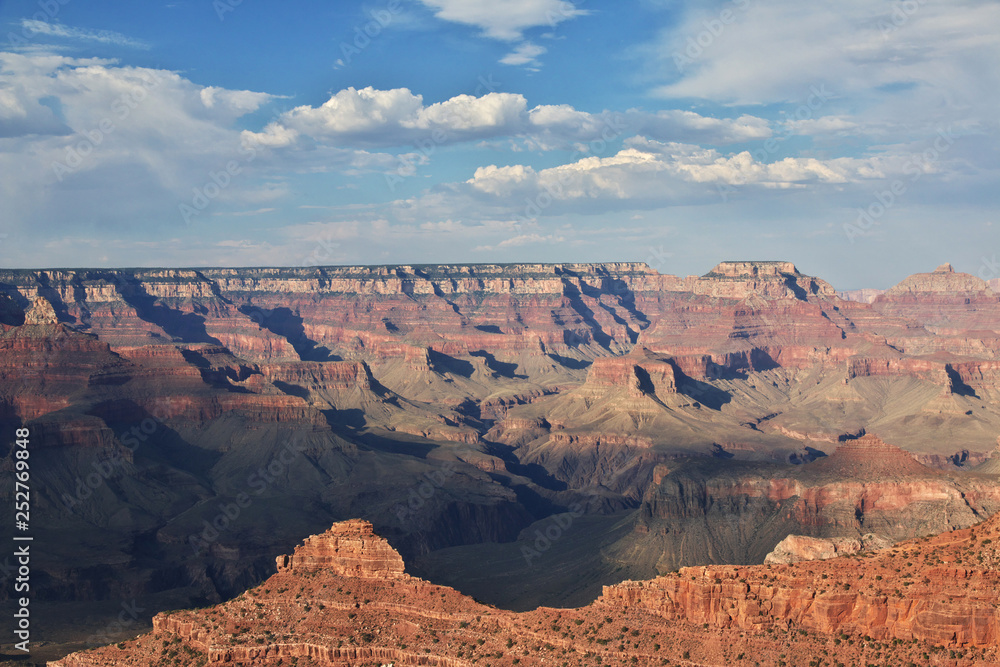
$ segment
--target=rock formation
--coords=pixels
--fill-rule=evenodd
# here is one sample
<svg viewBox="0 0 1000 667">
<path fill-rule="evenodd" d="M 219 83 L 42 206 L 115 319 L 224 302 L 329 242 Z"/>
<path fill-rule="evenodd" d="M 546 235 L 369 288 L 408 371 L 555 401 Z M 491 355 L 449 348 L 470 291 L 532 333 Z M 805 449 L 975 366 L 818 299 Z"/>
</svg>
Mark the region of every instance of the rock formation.
<svg viewBox="0 0 1000 667">
<path fill-rule="evenodd" d="M 55 311 L 51 303 L 44 296 L 36 296 L 33 301 L 31 308 L 25 314 L 24 323 L 28 325 L 54 325 L 58 323 L 58 319 Z"/>
<path fill-rule="evenodd" d="M 630 582 L 606 588 L 600 603 L 615 608 L 638 606 L 665 619 L 758 631 L 778 627 L 832 635 L 842 633 L 885 641 L 917 641 L 945 647 L 987 647 L 994 651 L 1000 642 L 1000 617 L 997 601 L 1000 523 L 996 517 L 977 527 L 907 542 L 876 552 L 789 565 L 745 567 L 722 566 L 681 569 L 678 573 L 647 582 Z"/>
<path fill-rule="evenodd" d="M 892 541 L 970 524 L 998 509 L 997 476 L 970 469 L 989 458 L 1000 430 L 1000 314 L 997 294 L 977 278 L 946 268 L 912 277 L 868 302 L 840 298 L 831 285 L 788 262 L 724 261 L 703 276 L 663 276 L 642 263 L 98 270 L 0 270 L 0 419 L 6 428 L 28 427 L 45 453 L 33 512 L 63 537 L 34 560 L 39 595 L 55 604 L 144 596 L 151 610 L 225 600 L 271 571 L 276 556 L 346 515 L 368 518 L 406 557 L 429 571 L 454 573 L 454 581 L 490 601 L 576 603 L 622 577 L 645 578 L 687 565 L 760 563 L 787 536 L 858 539 L 871 532 Z M 553 547 L 576 565 L 553 571 L 523 566 L 517 550 L 574 509 L 582 533 L 601 542 L 568 539 Z M 857 436 L 874 432 L 900 450 Z"/>
<path fill-rule="evenodd" d="M 338 576 L 378 579 L 399 578 L 405 573 L 402 557 L 383 539 L 375 534 L 371 523 L 363 520 L 353 520 L 335 524 L 325 533 L 307 538 L 302 546 L 297 546 L 293 554 L 278 557 L 277 562 L 278 571 L 298 574 L 313 572 L 330 572 Z"/>
<path fill-rule="evenodd" d="M 596 603 L 577 609 L 542 608 L 519 614 L 485 606 L 455 591 L 403 574 L 399 557 L 360 520 L 337 524 L 323 535 L 308 539 L 289 559 L 310 558 L 306 567 L 283 567 L 267 581 L 230 601 L 212 608 L 158 614 L 151 632 L 135 639 L 51 662 L 50 667 L 115 667 L 170 664 L 177 659 L 196 665 L 326 665 L 369 664 L 464 666 L 483 663 L 493 665 L 594 664 L 614 666 L 641 664 L 856 664 L 999 664 L 1000 624 L 998 581 L 1000 519 L 994 518 L 974 528 L 911 541 L 880 551 L 789 565 L 690 567 L 654 580 L 607 586 Z M 391 574 L 381 576 L 387 557 L 393 564 Z M 327 556 L 339 549 L 345 559 Z"/>
<path fill-rule="evenodd" d="M 862 551 L 882 549 L 891 546 L 891 542 L 874 534 L 869 534 L 858 538 L 818 538 L 800 535 L 790 535 L 777 544 L 774 550 L 765 557 L 764 564 L 790 564 L 804 561 L 817 560 L 824 560 L 841 556 L 851 555 Z"/>
</svg>

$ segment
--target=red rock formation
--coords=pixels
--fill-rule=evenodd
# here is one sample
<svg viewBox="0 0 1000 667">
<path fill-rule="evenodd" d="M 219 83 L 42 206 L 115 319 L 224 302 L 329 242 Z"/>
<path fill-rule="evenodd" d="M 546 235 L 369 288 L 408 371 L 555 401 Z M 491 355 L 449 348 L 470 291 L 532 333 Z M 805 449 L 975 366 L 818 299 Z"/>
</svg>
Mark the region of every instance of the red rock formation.
<svg viewBox="0 0 1000 667">
<path fill-rule="evenodd" d="M 908 542 L 881 551 L 791 565 L 695 567 L 649 581 L 608 585 L 595 603 L 578 609 L 544 609 L 518 614 L 482 605 L 453 591 L 403 574 L 400 558 L 361 521 L 343 522 L 298 548 L 269 580 L 233 600 L 213 608 L 158 614 L 152 632 L 129 642 L 68 656 L 51 667 L 149 666 L 178 657 L 190 664 L 342 666 L 373 661 L 380 664 L 462 666 L 484 663 L 495 665 L 594 664 L 614 666 L 669 663 L 719 665 L 783 662 L 797 667 L 833 654 L 842 664 L 905 663 L 997 665 L 1000 634 L 999 518 L 974 528 Z"/>
<path fill-rule="evenodd" d="M 1000 298 L 984 280 L 969 274 L 954 272 L 950 264 L 944 264 L 931 273 L 923 273 L 910 276 L 874 299 L 871 306 L 880 314 L 905 318 L 917 321 L 929 329 L 944 335 L 962 335 L 966 332 L 981 331 L 1000 332 Z"/>
<path fill-rule="evenodd" d="M 33 301 L 31 308 L 25 314 L 25 325 L 53 325 L 57 324 L 58 320 L 56 313 L 51 303 L 45 298 L 41 296 L 36 296 Z"/>
<path fill-rule="evenodd" d="M 891 546 L 891 542 L 883 538 L 870 534 L 860 538 L 819 538 L 801 535 L 790 535 L 781 541 L 765 559 L 765 564 L 790 564 L 804 561 L 821 560 L 854 554 L 866 550 L 885 548 Z"/>
<path fill-rule="evenodd" d="M 1000 555 L 996 546 L 1000 531 L 1000 521 L 993 519 L 978 527 L 909 542 L 871 554 L 789 565 L 744 567 L 726 566 L 683 568 L 678 573 L 649 582 L 631 582 L 607 588 L 598 604 L 614 608 L 637 606 L 668 619 L 755 631 L 776 627 L 795 628 L 829 635 L 839 633 L 869 636 L 878 640 L 916 640 L 949 647 L 997 647 L 1000 642 L 1000 614 L 997 610 Z"/>
<path fill-rule="evenodd" d="M 297 574 L 322 571 L 328 571 L 340 576 L 377 579 L 400 578 L 404 577 L 404 564 L 402 558 L 383 538 L 376 536 L 370 521 L 353 520 L 335 524 L 325 533 L 307 538 L 301 546 L 296 547 L 293 554 L 277 557 L 278 571 Z"/>
<path fill-rule="evenodd" d="M 897 478 L 914 476 L 918 477 L 933 475 L 934 471 L 919 463 L 907 452 L 895 446 L 886 443 L 873 434 L 867 434 L 859 438 L 849 440 L 838 446 L 834 454 L 814 464 L 816 470 L 828 474 L 838 474 L 850 479 Z"/>
</svg>

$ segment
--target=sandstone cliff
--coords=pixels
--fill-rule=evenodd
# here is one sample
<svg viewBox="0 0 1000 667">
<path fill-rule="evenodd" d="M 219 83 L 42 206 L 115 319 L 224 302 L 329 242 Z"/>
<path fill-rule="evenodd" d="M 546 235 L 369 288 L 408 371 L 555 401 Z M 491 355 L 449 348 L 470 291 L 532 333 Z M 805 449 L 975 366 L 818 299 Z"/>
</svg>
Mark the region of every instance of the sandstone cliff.
<svg viewBox="0 0 1000 667">
<path fill-rule="evenodd" d="M 794 666 L 820 663 L 835 655 L 839 664 L 864 664 L 876 660 L 889 664 L 999 664 L 1000 620 L 997 610 L 998 519 L 974 528 L 904 543 L 877 552 L 789 565 L 693 567 L 653 580 L 606 587 L 596 603 L 577 609 L 544 608 L 518 614 L 482 605 L 452 590 L 404 574 L 397 555 L 361 521 L 344 522 L 307 541 L 291 558 L 302 557 L 304 567 L 286 566 L 262 584 L 231 601 L 208 609 L 158 614 L 151 633 L 117 645 L 68 656 L 50 667 L 86 667 L 167 664 L 175 658 L 197 665 L 361 664 L 434 665 L 453 667 L 484 663 L 496 665 L 595 664 L 616 666 L 671 663 L 709 665 L 783 663 Z"/>
</svg>

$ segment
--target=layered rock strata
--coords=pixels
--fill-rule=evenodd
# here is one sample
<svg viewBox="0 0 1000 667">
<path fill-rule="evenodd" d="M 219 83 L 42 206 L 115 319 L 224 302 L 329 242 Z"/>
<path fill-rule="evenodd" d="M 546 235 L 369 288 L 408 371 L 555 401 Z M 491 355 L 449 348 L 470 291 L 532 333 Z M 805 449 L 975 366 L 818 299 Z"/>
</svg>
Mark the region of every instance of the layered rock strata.
<svg viewBox="0 0 1000 667">
<path fill-rule="evenodd" d="M 483 663 L 495 665 L 594 664 L 618 666 L 644 664 L 748 665 L 780 660 L 791 666 L 814 664 L 916 663 L 996 665 L 1000 634 L 998 579 L 1000 522 L 996 518 L 974 528 L 904 543 L 878 552 L 789 565 L 691 567 L 655 580 L 607 586 L 596 603 L 577 609 L 540 608 L 520 615 L 480 604 L 452 590 L 404 574 L 387 543 L 372 534 L 370 524 L 358 521 L 342 522 L 323 535 L 311 538 L 290 557 L 303 559 L 301 565 L 284 566 L 266 582 L 231 601 L 213 608 L 159 614 L 151 633 L 117 645 L 68 656 L 50 667 L 86 667 L 166 664 L 178 657 L 190 664 L 342 666 L 373 661 L 383 664 L 461 666 Z M 387 555 L 392 564 L 385 573 Z"/>
</svg>

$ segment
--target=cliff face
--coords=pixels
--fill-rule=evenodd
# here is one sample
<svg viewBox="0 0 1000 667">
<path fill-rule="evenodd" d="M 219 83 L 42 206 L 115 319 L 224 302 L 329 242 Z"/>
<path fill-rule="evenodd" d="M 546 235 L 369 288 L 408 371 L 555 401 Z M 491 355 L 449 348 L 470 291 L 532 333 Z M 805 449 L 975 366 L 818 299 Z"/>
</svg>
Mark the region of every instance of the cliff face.
<svg viewBox="0 0 1000 667">
<path fill-rule="evenodd" d="M 918 354 L 944 349 L 959 355 L 997 349 L 996 339 L 971 344 L 962 334 L 975 329 L 997 332 L 998 298 L 983 280 L 942 267 L 933 273 L 914 275 L 868 304 L 841 300 L 827 282 L 800 273 L 790 262 L 724 262 L 702 277 L 681 278 L 659 274 L 640 263 L 292 268 L 270 269 L 0 271 L 0 291 L 27 311 L 38 298 L 51 307 L 32 316 L 95 334 L 114 348 L 185 341 L 220 344 L 252 362 L 362 358 L 373 364 L 401 353 L 401 343 L 454 356 L 485 350 L 498 354 L 566 354 L 589 348 L 601 355 L 625 352 L 640 341 L 652 350 L 678 356 L 705 354 L 732 372 L 778 365 L 798 369 L 820 363 L 838 364 L 887 335 L 894 347 L 912 347 Z M 936 329 L 939 341 L 923 327 Z"/>
<path fill-rule="evenodd" d="M 86 600 L 165 590 L 192 600 L 220 600 L 265 575 L 296 540 L 346 516 L 366 516 L 408 557 L 469 548 L 498 553 L 530 526 L 580 507 L 588 520 L 618 522 L 606 549 L 581 545 L 609 563 L 593 586 L 615 580 L 615 559 L 635 565 L 633 577 L 689 564 L 761 562 L 788 534 L 831 539 L 875 533 L 895 541 L 921 532 L 966 526 L 997 509 L 996 478 L 962 471 L 990 455 L 1000 431 L 1000 345 L 995 298 L 970 277 L 942 270 L 910 281 L 873 304 L 839 299 L 831 286 L 785 262 L 723 262 L 704 276 L 668 277 L 637 263 L 276 268 L 0 271 L 0 421 L 36 432 L 48 458 L 39 478 L 39 520 L 65 528 L 62 551 L 37 557 L 40 594 L 51 600 Z M 930 472 L 896 450 L 872 447 L 849 459 L 852 437 L 873 431 L 947 473 Z M 212 522 L 243 493 L 252 501 L 232 527 L 219 531 Z M 547 577 L 536 568 L 523 575 L 526 587 Z M 96 564 L 86 569 L 67 570 L 73 559 Z M 468 568 L 466 581 L 493 576 Z"/>
<path fill-rule="evenodd" d="M 938 333 L 954 335 L 970 331 L 985 331 L 1000 332 L 1000 320 L 996 317 L 1000 306 L 1000 297 L 992 290 L 987 282 L 973 275 L 955 272 L 950 264 L 944 264 L 931 273 L 914 274 L 872 300 L 872 305 L 875 310 L 884 315 L 903 317 L 921 322 L 927 328 Z"/>
<path fill-rule="evenodd" d="M 920 536 L 969 527 L 1000 510 L 1000 489 L 993 478 L 929 468 L 917 462 L 911 455 L 870 435 L 840 444 L 832 455 L 797 465 L 758 464 L 707 458 L 657 464 L 641 501 L 634 535 L 621 544 L 621 552 L 654 554 L 655 572 L 667 572 L 688 565 L 714 563 L 747 564 L 805 558 L 802 554 L 824 554 L 810 557 L 830 557 L 850 548 L 859 550 Z"/>
<path fill-rule="evenodd" d="M 315 665 L 359 664 L 368 661 L 406 665 L 466 666 L 486 661 L 497 666 L 550 664 L 556 661 L 617 666 L 679 662 L 706 665 L 757 664 L 785 659 L 797 667 L 833 651 L 842 664 L 864 664 L 877 658 L 889 664 L 944 662 L 949 654 L 963 664 L 996 665 L 1000 633 L 997 593 L 1000 525 L 993 519 L 975 528 L 917 540 L 872 553 L 790 565 L 697 567 L 645 582 L 628 581 L 605 589 L 596 603 L 577 609 L 542 608 L 519 614 L 483 605 L 446 587 L 436 586 L 403 573 L 399 556 L 362 521 L 342 522 L 322 535 L 307 539 L 270 579 L 229 602 L 209 609 L 163 613 L 154 619 L 152 632 L 118 645 L 70 655 L 51 667 L 90 667 L 153 664 L 180 654 L 191 664 L 275 665 L 306 660 Z"/>
<path fill-rule="evenodd" d="M 867 635 L 878 640 L 916 640 L 944 646 L 995 648 L 1000 642 L 1000 614 L 997 610 L 998 554 L 996 542 L 1000 534 L 1000 523 L 993 518 L 981 526 L 913 541 L 872 553 L 793 565 L 682 568 L 678 573 L 649 582 L 630 582 L 606 588 L 600 603 L 615 608 L 638 606 L 666 619 L 759 631 L 774 627 L 802 629 L 825 634 Z"/>
</svg>

